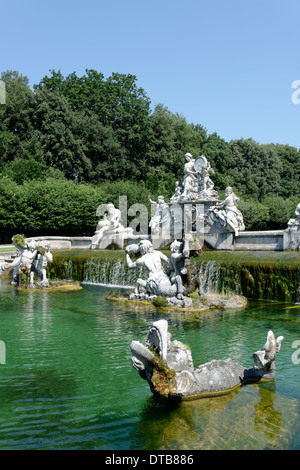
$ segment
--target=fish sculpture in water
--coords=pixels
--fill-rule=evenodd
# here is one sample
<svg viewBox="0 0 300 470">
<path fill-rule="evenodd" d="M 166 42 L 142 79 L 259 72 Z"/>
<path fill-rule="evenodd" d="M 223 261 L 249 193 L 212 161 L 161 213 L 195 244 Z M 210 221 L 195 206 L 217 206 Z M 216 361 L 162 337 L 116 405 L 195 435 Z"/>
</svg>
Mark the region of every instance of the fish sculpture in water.
<svg viewBox="0 0 300 470">
<path fill-rule="evenodd" d="M 262 380 L 272 380 L 275 376 L 275 358 L 281 347 L 283 336 L 279 336 L 276 340 L 272 331 L 268 331 L 267 340 L 263 348 L 253 353 L 254 366 L 250 368 L 246 368 L 230 359 L 222 360 L 214 360 L 194 368 L 191 350 L 178 340 L 171 341 L 171 335 L 168 331 L 168 321 L 160 320 L 153 323 L 148 332 L 146 346 L 137 341 L 132 341 L 130 348 L 132 353 L 132 366 L 138 371 L 142 378 L 148 381 L 151 391 L 155 394 L 169 398 L 177 398 L 183 400 L 191 400 L 203 397 L 217 396 L 231 392 L 232 390 L 245 384 Z"/>
</svg>

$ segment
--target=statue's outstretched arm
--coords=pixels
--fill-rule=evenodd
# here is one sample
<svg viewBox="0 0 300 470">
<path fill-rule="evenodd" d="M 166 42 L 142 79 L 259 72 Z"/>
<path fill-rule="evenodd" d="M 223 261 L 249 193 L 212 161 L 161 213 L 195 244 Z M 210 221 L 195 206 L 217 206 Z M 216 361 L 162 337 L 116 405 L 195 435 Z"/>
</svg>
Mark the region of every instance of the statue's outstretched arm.
<svg viewBox="0 0 300 470">
<path fill-rule="evenodd" d="M 155 204 L 156 204 L 156 201 L 153 201 L 150 196 L 151 195 L 148 195 L 148 199 L 150 203 Z"/>
<path fill-rule="evenodd" d="M 133 262 L 130 257 L 128 253 L 126 253 L 126 261 L 129 268 L 133 268 L 137 267 L 137 262 Z"/>
</svg>

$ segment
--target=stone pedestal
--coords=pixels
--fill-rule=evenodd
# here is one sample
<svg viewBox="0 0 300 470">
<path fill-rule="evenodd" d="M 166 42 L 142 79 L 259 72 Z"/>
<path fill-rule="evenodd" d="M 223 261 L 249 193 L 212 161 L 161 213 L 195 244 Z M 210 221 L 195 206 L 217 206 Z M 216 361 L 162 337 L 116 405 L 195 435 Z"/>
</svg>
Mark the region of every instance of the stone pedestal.
<svg viewBox="0 0 300 470">
<path fill-rule="evenodd" d="M 300 224 L 298 225 L 291 226 L 283 232 L 283 250 L 290 251 L 300 251 Z"/>
<path fill-rule="evenodd" d="M 119 233 L 109 232 L 104 233 L 102 237 L 99 241 L 96 235 L 92 238 L 91 245 L 91 249 L 106 249 L 112 245 L 116 247 L 118 249 L 123 249 L 124 247 L 124 242 L 125 236 L 124 232 Z"/>
</svg>

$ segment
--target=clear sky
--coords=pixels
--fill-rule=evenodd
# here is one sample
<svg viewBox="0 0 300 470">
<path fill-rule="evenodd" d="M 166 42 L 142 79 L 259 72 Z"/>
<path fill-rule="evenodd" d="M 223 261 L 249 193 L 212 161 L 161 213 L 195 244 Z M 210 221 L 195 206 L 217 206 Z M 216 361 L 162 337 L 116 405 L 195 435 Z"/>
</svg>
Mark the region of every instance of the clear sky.
<svg viewBox="0 0 300 470">
<path fill-rule="evenodd" d="M 0 0 L 0 71 L 16 70 L 29 77 L 31 87 L 40 81 L 51 69 L 60 70 L 64 76 L 75 71 L 80 76 L 84 74 L 86 69 L 95 69 L 107 78 L 114 72 L 136 75 L 138 86 L 142 87 L 151 101 L 152 109 L 160 102 L 172 112 L 182 114 L 188 123 L 201 124 L 211 133 L 215 132 L 226 140 L 250 137 L 261 143 L 282 143 L 300 148 L 300 104 L 292 103 L 293 82 L 300 79 L 300 0 L 79 0 Z"/>
</svg>

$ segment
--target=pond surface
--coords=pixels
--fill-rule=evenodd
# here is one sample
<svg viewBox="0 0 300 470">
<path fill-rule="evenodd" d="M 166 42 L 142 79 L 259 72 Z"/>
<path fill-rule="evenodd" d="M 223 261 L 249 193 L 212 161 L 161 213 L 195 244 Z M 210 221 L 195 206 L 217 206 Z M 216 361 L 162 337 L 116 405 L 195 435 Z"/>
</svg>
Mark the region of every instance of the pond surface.
<svg viewBox="0 0 300 470">
<path fill-rule="evenodd" d="M 252 303 L 244 310 L 190 314 L 158 312 L 155 308 L 105 300 L 108 289 L 85 285 L 82 290 L 65 293 L 35 290 L 18 291 L 11 287 L 5 279 L 0 282 L 0 337 L 6 353 L 5 363 L 0 364 L 0 449 L 49 449 L 154 450 L 237 449 L 300 449 L 300 311 L 300 306 L 280 303 Z M 130 345 L 132 340 L 145 341 L 149 326 L 160 318 L 168 319 L 172 339 L 178 339 L 191 347 L 195 366 L 213 359 L 231 358 L 247 367 L 253 366 L 252 353 L 265 345 L 268 329 L 274 330 L 275 336 L 284 335 L 281 351 L 276 357 L 276 377 L 274 381 L 256 385 L 248 385 L 229 395 L 168 406 L 153 397 L 147 384 L 132 367 Z"/>
</svg>

